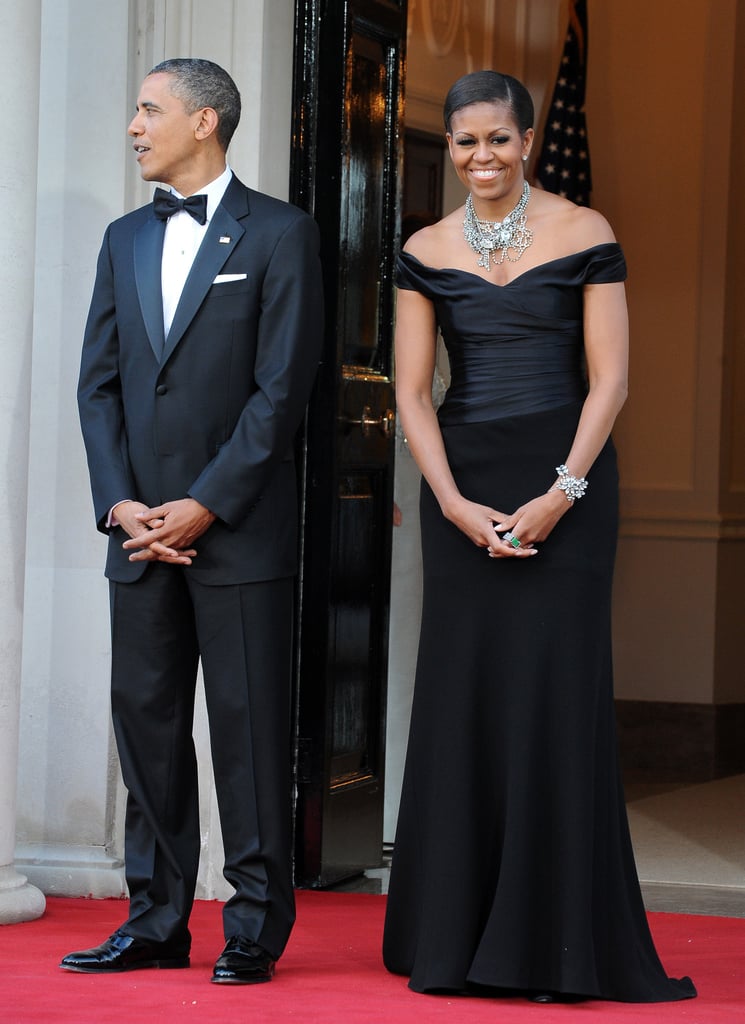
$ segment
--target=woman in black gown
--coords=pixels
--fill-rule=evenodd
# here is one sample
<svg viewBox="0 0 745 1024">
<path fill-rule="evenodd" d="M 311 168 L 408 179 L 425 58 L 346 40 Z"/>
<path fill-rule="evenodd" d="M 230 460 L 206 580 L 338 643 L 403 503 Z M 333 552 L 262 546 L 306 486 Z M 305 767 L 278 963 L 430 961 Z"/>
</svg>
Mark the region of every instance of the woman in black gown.
<svg viewBox="0 0 745 1024">
<path fill-rule="evenodd" d="M 610 641 L 610 594 L 617 533 L 617 469 L 610 431 L 626 396 L 627 340 L 624 255 L 602 215 L 526 185 L 523 168 L 534 139 L 531 97 L 517 80 L 487 70 L 463 77 L 450 90 L 444 111 L 453 166 L 471 194 L 465 207 L 411 236 L 399 261 L 396 347 L 398 408 L 410 447 L 423 475 L 421 509 L 424 581 L 422 624 L 409 745 L 391 876 L 384 941 L 384 963 L 419 992 L 518 992 L 539 1000 L 570 997 L 656 1002 L 695 996 L 692 982 L 667 978 L 649 933 L 635 869 L 617 763 Z M 448 349 L 452 382 L 437 415 L 430 399 L 438 327 Z"/>
</svg>

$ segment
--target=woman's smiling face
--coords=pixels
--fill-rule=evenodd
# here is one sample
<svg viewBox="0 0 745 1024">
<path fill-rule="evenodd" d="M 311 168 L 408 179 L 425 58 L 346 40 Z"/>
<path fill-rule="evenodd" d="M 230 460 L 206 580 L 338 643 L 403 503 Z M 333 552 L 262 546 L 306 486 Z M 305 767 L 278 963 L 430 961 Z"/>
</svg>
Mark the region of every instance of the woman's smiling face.
<svg viewBox="0 0 745 1024">
<path fill-rule="evenodd" d="M 532 127 L 521 136 L 510 107 L 502 103 L 478 102 L 462 108 L 453 113 L 447 137 L 451 159 L 459 178 L 473 195 L 474 199 L 486 202 L 503 200 L 506 207 L 517 203 L 524 183 L 523 158 L 529 153 L 534 134 Z"/>
</svg>

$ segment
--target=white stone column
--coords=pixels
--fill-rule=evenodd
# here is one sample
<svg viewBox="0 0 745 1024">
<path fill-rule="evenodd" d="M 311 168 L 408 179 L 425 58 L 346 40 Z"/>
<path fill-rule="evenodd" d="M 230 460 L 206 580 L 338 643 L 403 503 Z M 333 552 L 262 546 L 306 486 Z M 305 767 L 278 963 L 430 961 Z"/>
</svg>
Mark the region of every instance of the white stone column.
<svg viewBox="0 0 745 1024">
<path fill-rule="evenodd" d="M 97 253 L 107 224 L 126 211 L 126 165 L 132 154 L 125 135 L 136 95 L 127 79 L 128 54 L 137 47 L 130 30 L 128 0 L 111 0 L 102 19 L 100 0 L 59 0 L 43 4 L 40 33 L 38 147 L 35 187 L 36 235 L 31 411 L 29 435 L 27 533 L 18 786 L 16 865 L 48 895 L 118 897 L 125 891 L 119 823 L 122 817 L 119 775 L 109 717 L 109 637 L 107 584 L 103 576 L 106 539 L 96 532 L 76 404 L 76 388 L 82 338 L 93 282 Z M 32 216 L 29 246 L 33 248 L 34 229 Z"/>
<path fill-rule="evenodd" d="M 13 142 L 4 149 L 4 186 L 0 191 L 0 222 L 3 226 L 3 244 L 0 250 L 0 294 L 5 297 L 0 325 L 0 357 L 3 369 L 0 379 L 0 533 L 5 539 L 4 556 L 0 561 L 0 923 L 5 924 L 35 919 L 44 913 L 46 899 L 13 867 L 15 843 L 17 765 L 18 751 L 27 494 L 27 473 L 34 266 L 34 252 L 40 33 L 40 1 L 30 0 L 23 4 L 3 0 L 0 10 L 0 36 L 4 41 L 1 77 L 6 110 L 13 110 Z"/>
</svg>

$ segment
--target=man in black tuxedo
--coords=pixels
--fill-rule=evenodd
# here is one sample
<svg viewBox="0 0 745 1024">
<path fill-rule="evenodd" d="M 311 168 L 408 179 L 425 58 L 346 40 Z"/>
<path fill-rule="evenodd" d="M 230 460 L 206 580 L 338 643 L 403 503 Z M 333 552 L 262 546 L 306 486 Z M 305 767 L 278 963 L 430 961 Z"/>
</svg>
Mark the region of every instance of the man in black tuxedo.
<svg viewBox="0 0 745 1024">
<path fill-rule="evenodd" d="M 60 965 L 67 970 L 101 973 L 149 967 L 188 967 L 191 937 L 188 928 L 200 852 L 196 758 L 192 736 L 195 680 L 201 657 L 225 856 L 224 874 L 236 891 L 223 908 L 226 947 L 215 964 L 214 982 L 244 983 L 270 981 L 295 919 L 291 867 L 290 677 L 297 542 L 297 504 L 293 446 L 320 358 L 322 295 L 316 224 L 299 209 L 244 187 L 226 164 L 226 151 L 240 115 L 240 96 L 229 74 L 208 60 L 179 59 L 162 62 L 145 78 L 129 130 L 143 179 L 169 184 L 171 191 L 156 189 L 154 202 L 112 223 L 105 233 L 84 340 L 79 387 L 79 406 L 98 528 L 107 533 L 112 633 L 112 714 L 127 798 L 125 857 L 130 903 L 127 921 L 99 947 L 66 955 Z"/>
</svg>

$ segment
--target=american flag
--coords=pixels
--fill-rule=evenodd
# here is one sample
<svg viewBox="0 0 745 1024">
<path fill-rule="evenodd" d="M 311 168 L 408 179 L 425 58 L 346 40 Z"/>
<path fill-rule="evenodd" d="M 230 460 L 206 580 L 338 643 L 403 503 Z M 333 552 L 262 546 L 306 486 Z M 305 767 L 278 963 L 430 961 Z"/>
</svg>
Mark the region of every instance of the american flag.
<svg viewBox="0 0 745 1024">
<path fill-rule="evenodd" d="M 570 0 L 569 23 L 558 76 L 547 117 L 542 146 L 534 175 L 543 188 L 567 198 L 578 205 L 589 206 L 592 187 L 585 112 L 585 89 L 587 50 L 587 17 L 586 0 Z"/>
</svg>

